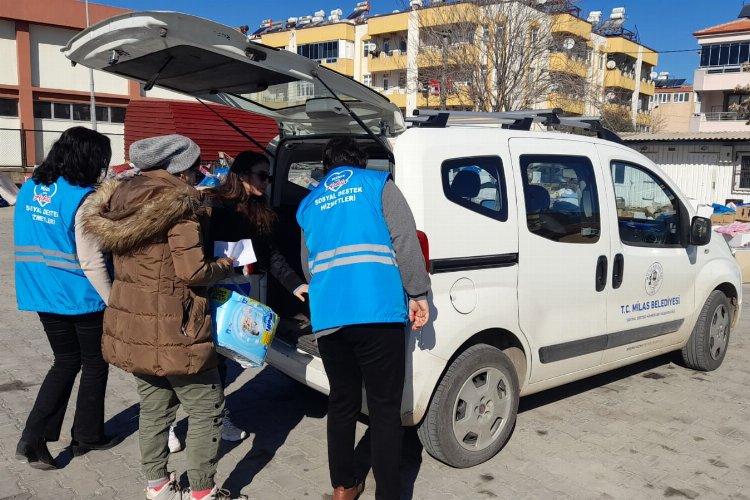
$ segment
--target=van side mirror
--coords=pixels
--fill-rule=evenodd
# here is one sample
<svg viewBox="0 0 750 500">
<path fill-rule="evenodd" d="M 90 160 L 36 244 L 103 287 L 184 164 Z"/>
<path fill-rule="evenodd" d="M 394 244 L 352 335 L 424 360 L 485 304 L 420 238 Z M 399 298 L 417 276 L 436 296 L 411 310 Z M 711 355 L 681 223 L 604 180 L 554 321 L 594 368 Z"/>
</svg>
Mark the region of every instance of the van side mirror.
<svg viewBox="0 0 750 500">
<path fill-rule="evenodd" d="M 711 234 L 712 228 L 710 219 L 704 217 L 696 216 L 691 220 L 690 239 L 690 245 L 697 246 L 703 246 L 709 243 L 711 239 Z"/>
</svg>

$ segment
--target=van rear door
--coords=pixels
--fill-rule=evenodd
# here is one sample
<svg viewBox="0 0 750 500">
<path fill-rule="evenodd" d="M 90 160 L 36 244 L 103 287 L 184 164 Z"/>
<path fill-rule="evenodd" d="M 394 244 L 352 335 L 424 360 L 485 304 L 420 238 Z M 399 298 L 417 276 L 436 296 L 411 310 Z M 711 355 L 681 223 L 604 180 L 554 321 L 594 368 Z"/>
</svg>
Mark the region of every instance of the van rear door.
<svg viewBox="0 0 750 500">
<path fill-rule="evenodd" d="M 112 17 L 88 28 L 71 39 L 61 51 L 74 63 L 172 90 L 202 99 L 243 109 L 268 116 L 277 121 L 284 135 L 339 133 L 362 133 L 362 128 L 345 111 L 326 86 L 348 105 L 375 134 L 396 134 L 404 131 L 404 121 L 399 109 L 382 95 L 344 75 L 323 67 L 319 63 L 289 51 L 270 47 L 252 41 L 236 30 L 202 18 L 174 12 L 133 12 Z"/>
</svg>

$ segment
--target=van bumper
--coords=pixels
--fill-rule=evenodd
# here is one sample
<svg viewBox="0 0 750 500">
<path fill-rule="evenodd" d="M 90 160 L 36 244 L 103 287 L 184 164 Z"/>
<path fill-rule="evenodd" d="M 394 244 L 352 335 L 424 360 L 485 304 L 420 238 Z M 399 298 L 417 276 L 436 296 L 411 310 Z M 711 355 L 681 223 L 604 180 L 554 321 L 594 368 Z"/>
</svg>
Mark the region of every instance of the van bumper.
<svg viewBox="0 0 750 500">
<path fill-rule="evenodd" d="M 401 418 L 403 426 L 413 426 L 419 424 L 427 411 L 432 394 L 446 366 L 446 360 L 438 357 L 427 350 L 415 349 L 406 353 L 405 380 L 401 414 Z M 330 392 L 329 382 L 322 361 L 319 357 L 293 347 L 277 337 L 273 342 L 267 353 L 266 362 L 271 366 L 293 379 L 326 395 Z M 363 391 L 363 403 L 362 412 L 367 414 L 366 398 Z"/>
</svg>

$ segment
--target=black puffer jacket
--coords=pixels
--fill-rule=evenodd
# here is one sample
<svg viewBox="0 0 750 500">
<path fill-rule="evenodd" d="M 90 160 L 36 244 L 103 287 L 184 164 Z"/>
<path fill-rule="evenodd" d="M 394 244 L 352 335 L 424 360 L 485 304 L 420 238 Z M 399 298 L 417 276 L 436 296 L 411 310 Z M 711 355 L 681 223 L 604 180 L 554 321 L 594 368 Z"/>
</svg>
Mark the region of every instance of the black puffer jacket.
<svg viewBox="0 0 750 500">
<path fill-rule="evenodd" d="M 256 229 L 243 214 L 237 211 L 234 205 L 227 203 L 218 206 L 216 201 L 212 200 L 207 202 L 210 215 L 209 232 L 207 240 L 207 250 L 213 251 L 213 245 L 215 241 L 238 241 L 242 239 L 251 239 L 260 269 L 267 272 L 275 278 L 291 293 L 304 282 L 290 266 L 286 259 L 278 250 L 275 244 L 273 235 L 259 235 Z"/>
</svg>

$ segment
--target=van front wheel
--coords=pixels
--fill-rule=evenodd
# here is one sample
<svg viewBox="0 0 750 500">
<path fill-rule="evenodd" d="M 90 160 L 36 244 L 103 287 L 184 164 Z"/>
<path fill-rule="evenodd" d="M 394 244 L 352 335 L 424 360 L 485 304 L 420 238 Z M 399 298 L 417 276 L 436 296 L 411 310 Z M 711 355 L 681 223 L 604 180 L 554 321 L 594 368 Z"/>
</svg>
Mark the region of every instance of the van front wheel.
<svg viewBox="0 0 750 500">
<path fill-rule="evenodd" d="M 687 367 L 695 370 L 706 371 L 713 371 L 721 365 L 727 350 L 732 320 L 731 304 L 727 296 L 719 290 L 714 290 L 709 296 L 700 314 L 697 322 L 686 345 L 682 348 L 682 358 Z"/>
<path fill-rule="evenodd" d="M 513 430 L 517 415 L 519 396 L 519 383 L 515 369 L 509 358 L 497 348 L 484 344 L 478 344 L 467 349 L 452 362 L 437 388 L 425 417 L 418 429 L 419 438 L 427 452 L 438 460 L 457 468 L 471 467 L 489 460 L 506 444 Z"/>
</svg>

